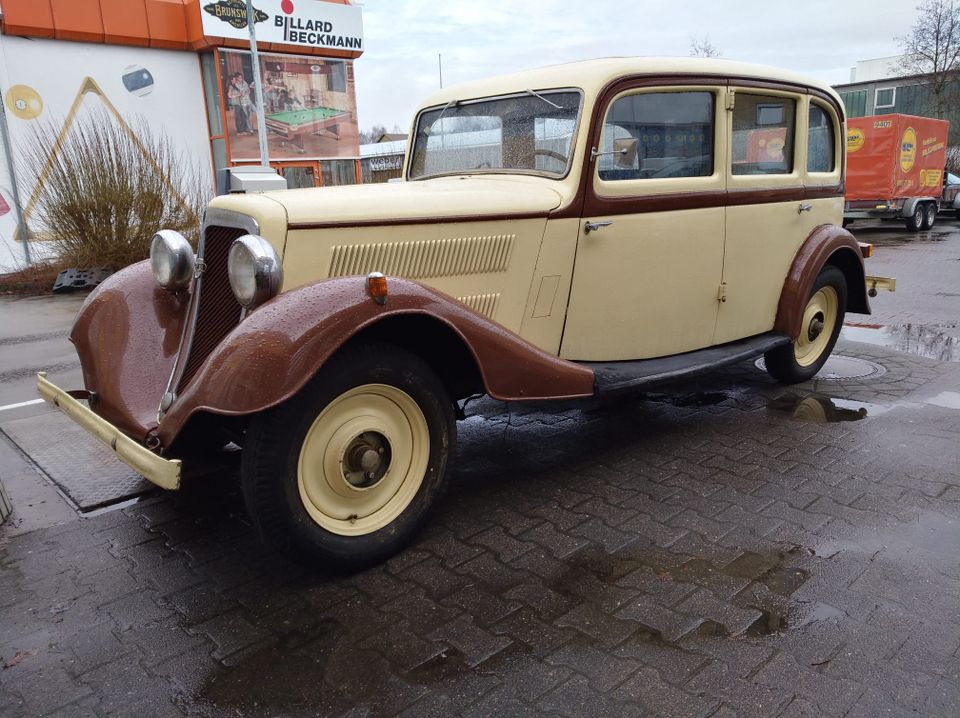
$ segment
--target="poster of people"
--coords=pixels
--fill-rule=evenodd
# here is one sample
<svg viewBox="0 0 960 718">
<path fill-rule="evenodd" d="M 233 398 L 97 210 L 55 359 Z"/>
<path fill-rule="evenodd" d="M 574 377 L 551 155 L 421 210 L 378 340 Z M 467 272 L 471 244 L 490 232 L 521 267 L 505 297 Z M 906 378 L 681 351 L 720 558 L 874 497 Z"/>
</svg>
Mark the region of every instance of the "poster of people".
<svg viewBox="0 0 960 718">
<path fill-rule="evenodd" d="M 270 159 L 316 159 L 353 158 L 359 156 L 359 147 L 353 67 L 351 61 L 259 53 L 265 119 Z M 226 110 L 226 129 L 232 161 L 259 160 L 256 98 L 250 52 L 239 50 L 220 50 L 220 64 L 223 102 Z"/>
</svg>

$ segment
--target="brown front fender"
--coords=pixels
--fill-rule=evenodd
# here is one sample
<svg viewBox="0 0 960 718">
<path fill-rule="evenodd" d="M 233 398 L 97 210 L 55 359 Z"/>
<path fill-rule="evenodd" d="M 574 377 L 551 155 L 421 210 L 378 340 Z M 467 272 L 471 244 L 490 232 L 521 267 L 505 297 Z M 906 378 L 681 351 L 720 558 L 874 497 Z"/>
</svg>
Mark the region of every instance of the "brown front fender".
<svg viewBox="0 0 960 718">
<path fill-rule="evenodd" d="M 157 409 L 175 361 L 189 300 L 188 292 L 172 293 L 158 287 L 147 260 L 130 266 L 110 276 L 93 291 L 78 312 L 70 336 L 80 358 L 85 388 L 92 393 L 91 406 L 99 415 L 133 438 L 143 441 L 150 430 L 157 425 Z"/>
<path fill-rule="evenodd" d="M 385 306 L 378 305 L 367 295 L 364 277 L 349 277 L 319 281 L 281 294 L 251 314 L 214 350 L 194 379 L 178 397 L 160 424 L 159 433 L 163 446 L 170 446 L 190 417 L 199 411 L 232 416 L 253 414 L 279 404 L 297 393 L 336 351 L 351 338 L 381 322 L 400 317 L 429 318 L 439 328 L 451 331 L 473 356 L 485 393 L 500 400 L 529 400 L 585 397 L 593 394 L 594 372 L 544 352 L 510 331 L 442 293 L 408 280 L 389 278 L 389 296 Z"/>
<path fill-rule="evenodd" d="M 858 243 L 851 233 L 835 225 L 820 225 L 813 230 L 797 253 L 784 283 L 779 302 L 774 330 L 795 339 L 799 336 L 804 310 L 817 277 L 825 265 L 833 264 L 843 271 L 847 281 L 847 312 L 870 314 L 865 281 L 865 273 L 861 251 Z"/>
</svg>

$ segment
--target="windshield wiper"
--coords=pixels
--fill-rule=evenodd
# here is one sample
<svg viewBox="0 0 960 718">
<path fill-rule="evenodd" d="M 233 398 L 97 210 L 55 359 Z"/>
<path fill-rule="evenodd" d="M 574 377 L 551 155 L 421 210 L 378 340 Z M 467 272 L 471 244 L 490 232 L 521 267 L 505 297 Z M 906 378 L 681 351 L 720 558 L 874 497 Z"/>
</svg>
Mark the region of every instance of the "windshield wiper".
<svg viewBox="0 0 960 718">
<path fill-rule="evenodd" d="M 526 89 L 525 92 L 543 101 L 549 105 L 557 109 L 563 109 L 561 106 L 549 100 L 542 95 L 531 89 Z"/>
</svg>

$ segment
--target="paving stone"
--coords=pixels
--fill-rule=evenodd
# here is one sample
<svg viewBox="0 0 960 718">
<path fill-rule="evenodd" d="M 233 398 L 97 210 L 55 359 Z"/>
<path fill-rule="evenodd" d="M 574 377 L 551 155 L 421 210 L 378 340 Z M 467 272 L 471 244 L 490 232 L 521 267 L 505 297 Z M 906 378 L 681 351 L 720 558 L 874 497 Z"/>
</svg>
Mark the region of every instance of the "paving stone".
<svg viewBox="0 0 960 718">
<path fill-rule="evenodd" d="M 626 680 L 641 666 L 634 659 L 614 657 L 582 640 L 575 640 L 566 644 L 545 658 L 550 663 L 565 666 L 574 670 L 587 678 L 592 688 L 605 694 Z"/>
<path fill-rule="evenodd" d="M 583 603 L 554 621 L 555 625 L 562 627 L 572 627 L 592 638 L 599 644 L 609 648 L 623 641 L 637 630 L 637 625 L 631 622 L 619 619 L 601 610 L 595 604 Z"/>
<path fill-rule="evenodd" d="M 202 623 L 196 624 L 187 631 L 193 635 L 203 635 L 210 639 L 216 646 L 211 655 L 217 659 L 222 659 L 251 645 L 258 643 L 268 636 L 265 632 L 249 622 L 237 610 L 227 613 L 218 615 Z"/>
<path fill-rule="evenodd" d="M 612 695 L 620 701 L 637 703 L 657 715 L 704 717 L 712 714 L 720 702 L 716 699 L 708 696 L 692 695 L 663 681 L 657 671 L 643 666 L 615 690 Z"/>
<path fill-rule="evenodd" d="M 613 718 L 644 715 L 645 709 L 619 702 L 596 691 L 590 686 L 587 679 L 579 676 L 570 679 L 540 699 L 536 706 L 542 710 L 576 718 L 588 715 L 609 717 Z"/>
<path fill-rule="evenodd" d="M 431 632 L 428 637 L 435 641 L 442 641 L 456 647 L 464 656 L 467 665 L 475 666 L 508 646 L 512 641 L 508 638 L 492 634 L 478 627 L 469 618 L 462 616 Z"/>
</svg>

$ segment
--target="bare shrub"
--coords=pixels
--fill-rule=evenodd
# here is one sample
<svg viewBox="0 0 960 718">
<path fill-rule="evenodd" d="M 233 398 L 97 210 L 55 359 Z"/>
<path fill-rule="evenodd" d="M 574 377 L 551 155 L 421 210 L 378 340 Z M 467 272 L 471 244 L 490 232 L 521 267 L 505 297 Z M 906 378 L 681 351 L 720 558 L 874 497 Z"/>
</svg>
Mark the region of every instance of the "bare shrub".
<svg viewBox="0 0 960 718">
<path fill-rule="evenodd" d="M 960 175 L 960 146 L 955 145 L 947 148 L 945 164 L 948 171 L 956 175 Z"/>
<path fill-rule="evenodd" d="M 31 235 L 51 243 L 58 262 L 80 267 L 103 266 L 114 270 L 148 257 L 151 237 L 160 227 L 182 232 L 196 247 L 200 218 L 210 195 L 209 184 L 197 164 L 176 149 L 169 138 L 140 119 L 127 129 L 105 111 L 96 111 L 79 118 L 62 138 L 53 123 L 38 128 L 26 147 L 21 164 L 24 174 L 39 177 Z"/>
</svg>

